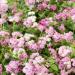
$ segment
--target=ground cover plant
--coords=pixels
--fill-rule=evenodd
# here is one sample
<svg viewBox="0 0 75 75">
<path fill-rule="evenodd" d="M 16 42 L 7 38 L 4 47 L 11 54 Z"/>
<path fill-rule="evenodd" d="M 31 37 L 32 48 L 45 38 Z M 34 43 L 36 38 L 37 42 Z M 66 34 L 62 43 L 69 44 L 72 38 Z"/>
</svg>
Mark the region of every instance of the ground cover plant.
<svg viewBox="0 0 75 75">
<path fill-rule="evenodd" d="M 75 0 L 0 0 L 0 75 L 75 75 Z"/>
</svg>

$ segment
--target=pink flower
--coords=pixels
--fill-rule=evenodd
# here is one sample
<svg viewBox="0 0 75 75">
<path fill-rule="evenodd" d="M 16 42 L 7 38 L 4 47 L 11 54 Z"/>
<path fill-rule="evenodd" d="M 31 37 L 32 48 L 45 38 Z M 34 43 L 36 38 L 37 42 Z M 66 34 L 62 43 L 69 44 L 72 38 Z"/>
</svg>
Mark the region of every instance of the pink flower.
<svg viewBox="0 0 75 75">
<path fill-rule="evenodd" d="M 65 27 L 64 24 L 62 24 L 58 27 L 60 31 L 65 31 Z"/>
<path fill-rule="evenodd" d="M 46 17 L 46 19 L 41 19 L 43 20 L 39 21 L 39 24 L 43 26 L 48 26 L 49 25 L 49 21 Z"/>
<path fill-rule="evenodd" d="M 42 32 L 42 31 L 46 29 L 46 26 L 44 26 L 40 24 L 39 24 L 37 28 Z"/>
<path fill-rule="evenodd" d="M 8 9 L 8 5 L 5 3 L 1 3 L 0 1 L 0 14 L 4 14 Z"/>
<path fill-rule="evenodd" d="M 42 2 L 44 3 L 40 3 L 38 6 L 38 9 L 41 10 L 43 10 L 47 8 L 47 3 L 46 2 Z"/>
<path fill-rule="evenodd" d="M 37 0 L 27 0 L 25 1 L 28 6 L 30 5 L 34 5 L 36 1 Z"/>
<path fill-rule="evenodd" d="M 2 39 L 4 40 L 0 40 L 0 45 L 5 45 L 3 46 L 8 45 L 9 41 L 9 39 Z"/>
<path fill-rule="evenodd" d="M 71 17 L 74 23 L 75 21 L 75 15 L 71 16 Z"/>
<path fill-rule="evenodd" d="M 63 40 L 64 39 L 68 41 L 74 40 L 73 39 L 73 32 L 70 31 L 70 32 L 64 34 Z"/>
<path fill-rule="evenodd" d="M 49 27 L 49 29 L 45 29 L 47 30 L 45 32 L 51 37 L 52 37 L 55 31 L 53 27 Z"/>
<path fill-rule="evenodd" d="M 50 22 L 48 18 L 46 18 L 39 21 L 38 29 L 41 31 L 45 30 L 46 28 L 49 24 L 49 22 Z"/>
<path fill-rule="evenodd" d="M 44 58 L 41 57 L 43 56 L 38 56 L 33 60 L 33 64 L 40 64 L 44 62 Z"/>
<path fill-rule="evenodd" d="M 27 75 L 34 75 L 34 66 L 30 63 L 26 63 L 25 67 L 23 69 L 23 73 L 25 73 Z"/>
<path fill-rule="evenodd" d="M 48 73 L 48 69 L 43 65 L 36 64 L 35 66 L 36 72 L 36 74 L 43 73 Z"/>
<path fill-rule="evenodd" d="M 22 53 L 20 55 L 19 53 L 19 58 L 20 60 L 24 60 L 29 56 L 25 53 Z"/>
<path fill-rule="evenodd" d="M 6 67 L 6 71 L 9 73 L 13 73 L 17 74 L 19 72 L 20 68 L 19 69 L 20 63 L 17 61 L 10 61 L 8 65 Z"/>
<path fill-rule="evenodd" d="M 44 40 L 40 40 L 37 42 L 39 49 L 43 49 L 45 47 L 46 43 L 46 41 Z"/>
<path fill-rule="evenodd" d="M 25 19 L 23 23 L 26 27 L 30 27 L 33 23 L 32 22 L 32 20 L 28 19 L 26 21 Z"/>
<path fill-rule="evenodd" d="M 6 22 L 5 19 L 1 18 L 0 19 L 0 25 L 1 25 Z"/>
<path fill-rule="evenodd" d="M 66 58 L 62 58 L 59 63 L 59 68 L 62 69 L 67 68 L 65 69 L 70 69 L 71 67 L 71 59 L 68 57 L 64 57 Z"/>
<path fill-rule="evenodd" d="M 54 11 L 58 8 L 57 7 L 56 5 L 51 5 L 49 9 Z"/>
<path fill-rule="evenodd" d="M 19 32 L 12 32 L 12 37 L 15 38 L 22 37 L 23 35 Z"/>
<path fill-rule="evenodd" d="M 57 32 L 56 31 L 52 37 L 55 42 L 58 42 L 62 40 L 62 35 L 59 33 Z"/>
<path fill-rule="evenodd" d="M 21 20 L 22 12 L 17 12 L 19 13 L 16 13 L 12 16 L 9 17 L 9 21 L 11 22 L 16 21 L 14 22 L 19 22 Z"/>
<path fill-rule="evenodd" d="M 70 0 L 74 2 L 75 2 L 75 0 Z"/>
<path fill-rule="evenodd" d="M 32 43 L 34 44 L 29 45 L 29 49 L 32 50 L 38 50 L 38 47 L 36 43 Z"/>
<path fill-rule="evenodd" d="M 67 75 L 66 71 L 65 70 L 61 70 L 61 75 Z"/>
<path fill-rule="evenodd" d="M 18 48 L 23 47 L 25 42 L 23 37 L 18 39 L 16 38 L 10 38 L 9 42 L 9 46 L 13 48 Z"/>
<path fill-rule="evenodd" d="M 75 15 L 75 8 L 71 9 L 70 12 L 71 16 L 74 15 Z"/>
<path fill-rule="evenodd" d="M 71 48 L 66 46 L 61 46 L 59 49 L 58 54 L 62 57 L 64 57 L 71 53 Z"/>
<path fill-rule="evenodd" d="M 66 20 L 68 16 L 67 15 L 66 13 L 59 13 L 55 16 L 57 20 Z"/>
<path fill-rule="evenodd" d="M 0 31 L 0 36 L 5 37 L 10 35 L 9 32 L 5 31 Z"/>
</svg>

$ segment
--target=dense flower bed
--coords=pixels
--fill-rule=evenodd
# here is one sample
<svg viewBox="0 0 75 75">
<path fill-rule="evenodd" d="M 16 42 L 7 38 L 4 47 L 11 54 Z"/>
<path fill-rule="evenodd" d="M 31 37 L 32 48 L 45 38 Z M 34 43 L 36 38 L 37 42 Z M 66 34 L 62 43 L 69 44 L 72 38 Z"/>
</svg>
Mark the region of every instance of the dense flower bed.
<svg viewBox="0 0 75 75">
<path fill-rule="evenodd" d="M 75 0 L 0 0 L 0 75 L 75 75 Z"/>
</svg>

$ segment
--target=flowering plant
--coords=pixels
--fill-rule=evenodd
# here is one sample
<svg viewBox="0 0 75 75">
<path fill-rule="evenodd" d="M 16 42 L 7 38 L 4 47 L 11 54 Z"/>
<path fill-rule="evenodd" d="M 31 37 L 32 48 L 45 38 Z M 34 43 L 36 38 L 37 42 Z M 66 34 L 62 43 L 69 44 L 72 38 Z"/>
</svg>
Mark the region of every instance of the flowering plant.
<svg viewBox="0 0 75 75">
<path fill-rule="evenodd" d="M 71 74 L 75 75 L 75 0 L 0 0 L 0 75 L 73 75 Z"/>
</svg>

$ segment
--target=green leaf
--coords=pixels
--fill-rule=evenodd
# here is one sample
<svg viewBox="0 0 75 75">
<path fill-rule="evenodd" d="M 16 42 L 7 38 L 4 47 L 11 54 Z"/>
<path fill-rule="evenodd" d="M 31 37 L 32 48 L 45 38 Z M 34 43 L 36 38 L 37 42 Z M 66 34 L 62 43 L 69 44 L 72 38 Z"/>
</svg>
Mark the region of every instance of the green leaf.
<svg viewBox="0 0 75 75">
<path fill-rule="evenodd" d="M 55 62 L 55 61 L 51 56 L 48 60 L 50 64 L 54 64 Z"/>
<path fill-rule="evenodd" d="M 56 64 L 52 64 L 51 66 L 50 64 L 50 67 L 53 71 L 58 72 L 59 70 L 57 65 Z"/>
<path fill-rule="evenodd" d="M 3 75 L 7 75 L 7 73 L 5 71 L 1 74 Z"/>
</svg>

